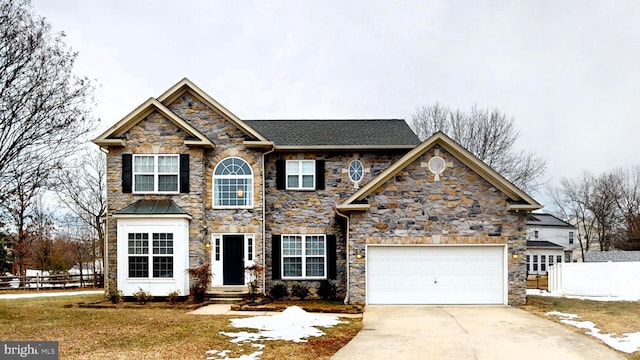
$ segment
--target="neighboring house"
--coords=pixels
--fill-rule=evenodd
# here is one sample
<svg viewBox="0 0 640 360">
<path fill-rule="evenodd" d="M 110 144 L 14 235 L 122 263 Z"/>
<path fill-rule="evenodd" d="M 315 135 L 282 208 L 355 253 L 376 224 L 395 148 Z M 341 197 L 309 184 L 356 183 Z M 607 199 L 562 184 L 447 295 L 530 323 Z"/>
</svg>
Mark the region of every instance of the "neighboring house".
<svg viewBox="0 0 640 360">
<path fill-rule="evenodd" d="M 259 280 L 261 290 L 267 292 L 274 284 L 299 282 L 313 289 L 323 280 L 333 281 L 347 302 L 357 304 L 523 304 L 525 300 L 526 267 L 522 255 L 526 247 L 525 222 L 528 213 L 542 206 L 441 132 L 421 142 L 403 120 L 241 120 L 185 78 L 156 99 L 152 97 L 93 141 L 107 152 L 108 205 L 107 222 L 107 274 L 127 296 L 142 288 L 160 297 L 175 289 L 186 295 L 190 289 L 187 269 L 211 263 L 213 286 L 230 287 L 247 285 L 244 267 L 256 264 L 266 268 Z"/>
<path fill-rule="evenodd" d="M 585 262 L 640 262 L 640 251 L 604 251 L 606 252 L 598 251 L 591 251 L 585 253 Z"/>
<path fill-rule="evenodd" d="M 576 227 L 550 214 L 542 213 L 533 213 L 528 216 L 526 224 L 527 230 L 527 250 L 526 255 L 527 269 L 528 273 L 533 275 L 546 274 L 550 265 L 561 262 L 572 262 L 573 258 L 572 254 L 577 245 L 576 232 Z"/>
</svg>

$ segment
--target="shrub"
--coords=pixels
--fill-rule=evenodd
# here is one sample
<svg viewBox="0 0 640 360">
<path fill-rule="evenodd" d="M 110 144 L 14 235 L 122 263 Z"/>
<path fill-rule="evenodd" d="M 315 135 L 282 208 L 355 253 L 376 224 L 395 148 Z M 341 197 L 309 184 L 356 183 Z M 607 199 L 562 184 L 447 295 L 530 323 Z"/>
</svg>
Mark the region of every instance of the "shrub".
<svg viewBox="0 0 640 360">
<path fill-rule="evenodd" d="M 152 300 L 154 298 L 153 297 L 150 293 L 146 291 L 141 288 L 140 287 L 138 291 L 134 293 L 133 294 L 134 298 L 137 300 L 139 304 L 143 305 Z"/>
<path fill-rule="evenodd" d="M 188 269 L 188 272 L 191 278 L 192 282 L 190 288 L 190 295 L 192 296 L 195 303 L 200 303 L 204 301 L 204 298 L 211 279 L 210 264 L 205 264 L 195 268 Z"/>
<path fill-rule="evenodd" d="M 305 299 L 309 294 L 309 290 L 307 286 L 303 284 L 299 283 L 294 283 L 291 288 L 291 295 L 300 299 L 301 300 Z"/>
<path fill-rule="evenodd" d="M 180 295 L 180 291 L 179 290 L 176 290 L 169 292 L 166 299 L 167 301 L 168 302 L 173 305 L 176 302 Z"/>
<path fill-rule="evenodd" d="M 335 283 L 329 280 L 321 280 L 318 286 L 317 292 L 318 296 L 322 299 L 329 300 L 333 300 L 337 298 L 337 292 Z"/>
<path fill-rule="evenodd" d="M 122 291 L 118 290 L 116 284 L 114 280 L 109 280 L 107 288 L 105 291 L 105 295 L 110 302 L 114 304 L 116 304 L 122 301 L 123 295 Z"/>
<path fill-rule="evenodd" d="M 259 277 L 264 271 L 263 267 L 257 264 L 253 264 L 253 265 L 245 267 L 245 271 L 247 274 L 247 278 L 249 286 L 249 293 L 251 301 L 255 301 L 257 297 L 258 293 L 259 285 Z"/>
<path fill-rule="evenodd" d="M 275 300 L 279 300 L 285 298 L 289 296 L 289 292 L 287 287 L 285 284 L 281 283 L 276 283 L 270 290 L 270 296 Z"/>
</svg>

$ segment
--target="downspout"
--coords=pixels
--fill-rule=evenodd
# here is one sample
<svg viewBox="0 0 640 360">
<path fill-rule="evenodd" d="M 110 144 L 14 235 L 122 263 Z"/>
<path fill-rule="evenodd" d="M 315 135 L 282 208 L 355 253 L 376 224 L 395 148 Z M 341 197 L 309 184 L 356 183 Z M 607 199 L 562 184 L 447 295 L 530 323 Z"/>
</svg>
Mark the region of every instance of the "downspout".
<svg viewBox="0 0 640 360">
<path fill-rule="evenodd" d="M 104 229 L 103 250 L 103 262 L 102 266 L 103 278 L 103 285 L 104 289 L 109 290 L 109 283 L 108 278 L 109 274 L 108 257 L 108 253 L 109 223 L 108 219 L 109 215 L 109 191 L 106 191 L 105 197 L 106 205 L 105 213 L 104 218 Z M 99 150 L 108 156 L 109 151 L 101 146 L 99 146 Z M 105 167 L 107 167 L 107 162 L 105 159 Z M 107 176 L 105 168 L 105 176 Z"/>
<path fill-rule="evenodd" d="M 348 304 L 350 296 L 350 263 L 349 248 L 350 238 L 349 234 L 350 226 L 350 221 L 349 216 L 343 214 L 336 208 L 335 210 L 337 215 L 341 217 L 345 218 L 346 222 L 346 293 L 345 295 L 344 304 Z"/>
<path fill-rule="evenodd" d="M 272 144 L 270 150 L 262 154 L 262 267 L 265 271 L 262 275 L 262 281 L 263 295 L 266 295 L 266 238 L 266 201 L 265 197 L 266 191 L 265 160 L 265 156 L 275 151 L 275 144 Z"/>
</svg>

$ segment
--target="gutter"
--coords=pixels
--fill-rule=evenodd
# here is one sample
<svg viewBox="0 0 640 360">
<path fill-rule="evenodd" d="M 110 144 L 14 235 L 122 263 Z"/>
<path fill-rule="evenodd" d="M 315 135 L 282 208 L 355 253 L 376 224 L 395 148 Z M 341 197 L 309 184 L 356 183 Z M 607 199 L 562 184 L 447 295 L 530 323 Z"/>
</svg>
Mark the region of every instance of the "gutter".
<svg viewBox="0 0 640 360">
<path fill-rule="evenodd" d="M 271 149 L 267 151 L 262 154 L 262 267 L 265 271 L 262 275 L 262 281 L 263 295 L 267 296 L 266 295 L 266 253 L 265 249 L 266 243 L 266 201 L 265 197 L 266 191 L 265 160 L 265 156 L 275 151 L 275 145 L 272 141 L 270 144 Z"/>
<path fill-rule="evenodd" d="M 350 257 L 349 253 L 350 235 L 349 237 L 350 231 L 350 217 L 340 212 L 340 209 L 336 208 L 335 210 L 337 215 L 346 219 L 346 293 L 344 301 L 344 304 L 348 304 L 350 296 Z"/>
</svg>

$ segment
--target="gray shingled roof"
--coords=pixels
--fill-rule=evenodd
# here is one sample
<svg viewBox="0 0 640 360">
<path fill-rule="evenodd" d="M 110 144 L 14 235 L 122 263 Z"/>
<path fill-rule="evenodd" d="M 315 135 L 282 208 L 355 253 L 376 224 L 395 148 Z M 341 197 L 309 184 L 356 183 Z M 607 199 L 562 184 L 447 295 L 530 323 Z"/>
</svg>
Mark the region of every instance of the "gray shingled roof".
<svg viewBox="0 0 640 360">
<path fill-rule="evenodd" d="M 172 200 L 139 200 L 134 203 L 126 207 L 115 212 L 115 214 L 120 215 L 172 215 L 176 214 L 181 215 L 188 215 L 188 213 L 175 204 Z"/>
<path fill-rule="evenodd" d="M 576 227 L 558 218 L 553 215 L 544 213 L 533 213 L 528 216 L 527 220 L 526 225 L 537 226 L 545 226 L 562 227 L 575 229 Z"/>
<path fill-rule="evenodd" d="M 554 248 L 563 249 L 563 246 L 547 241 L 527 241 L 526 245 L 528 248 L 531 247 L 535 247 Z"/>
<path fill-rule="evenodd" d="M 588 252 L 585 252 L 585 262 L 629 262 L 640 261 L 640 251 L 592 251 Z"/>
<path fill-rule="evenodd" d="M 385 120 L 244 120 L 245 123 L 279 146 L 386 146 L 397 146 L 404 147 L 417 145 L 421 142 L 403 119 L 387 119 Z"/>
</svg>

